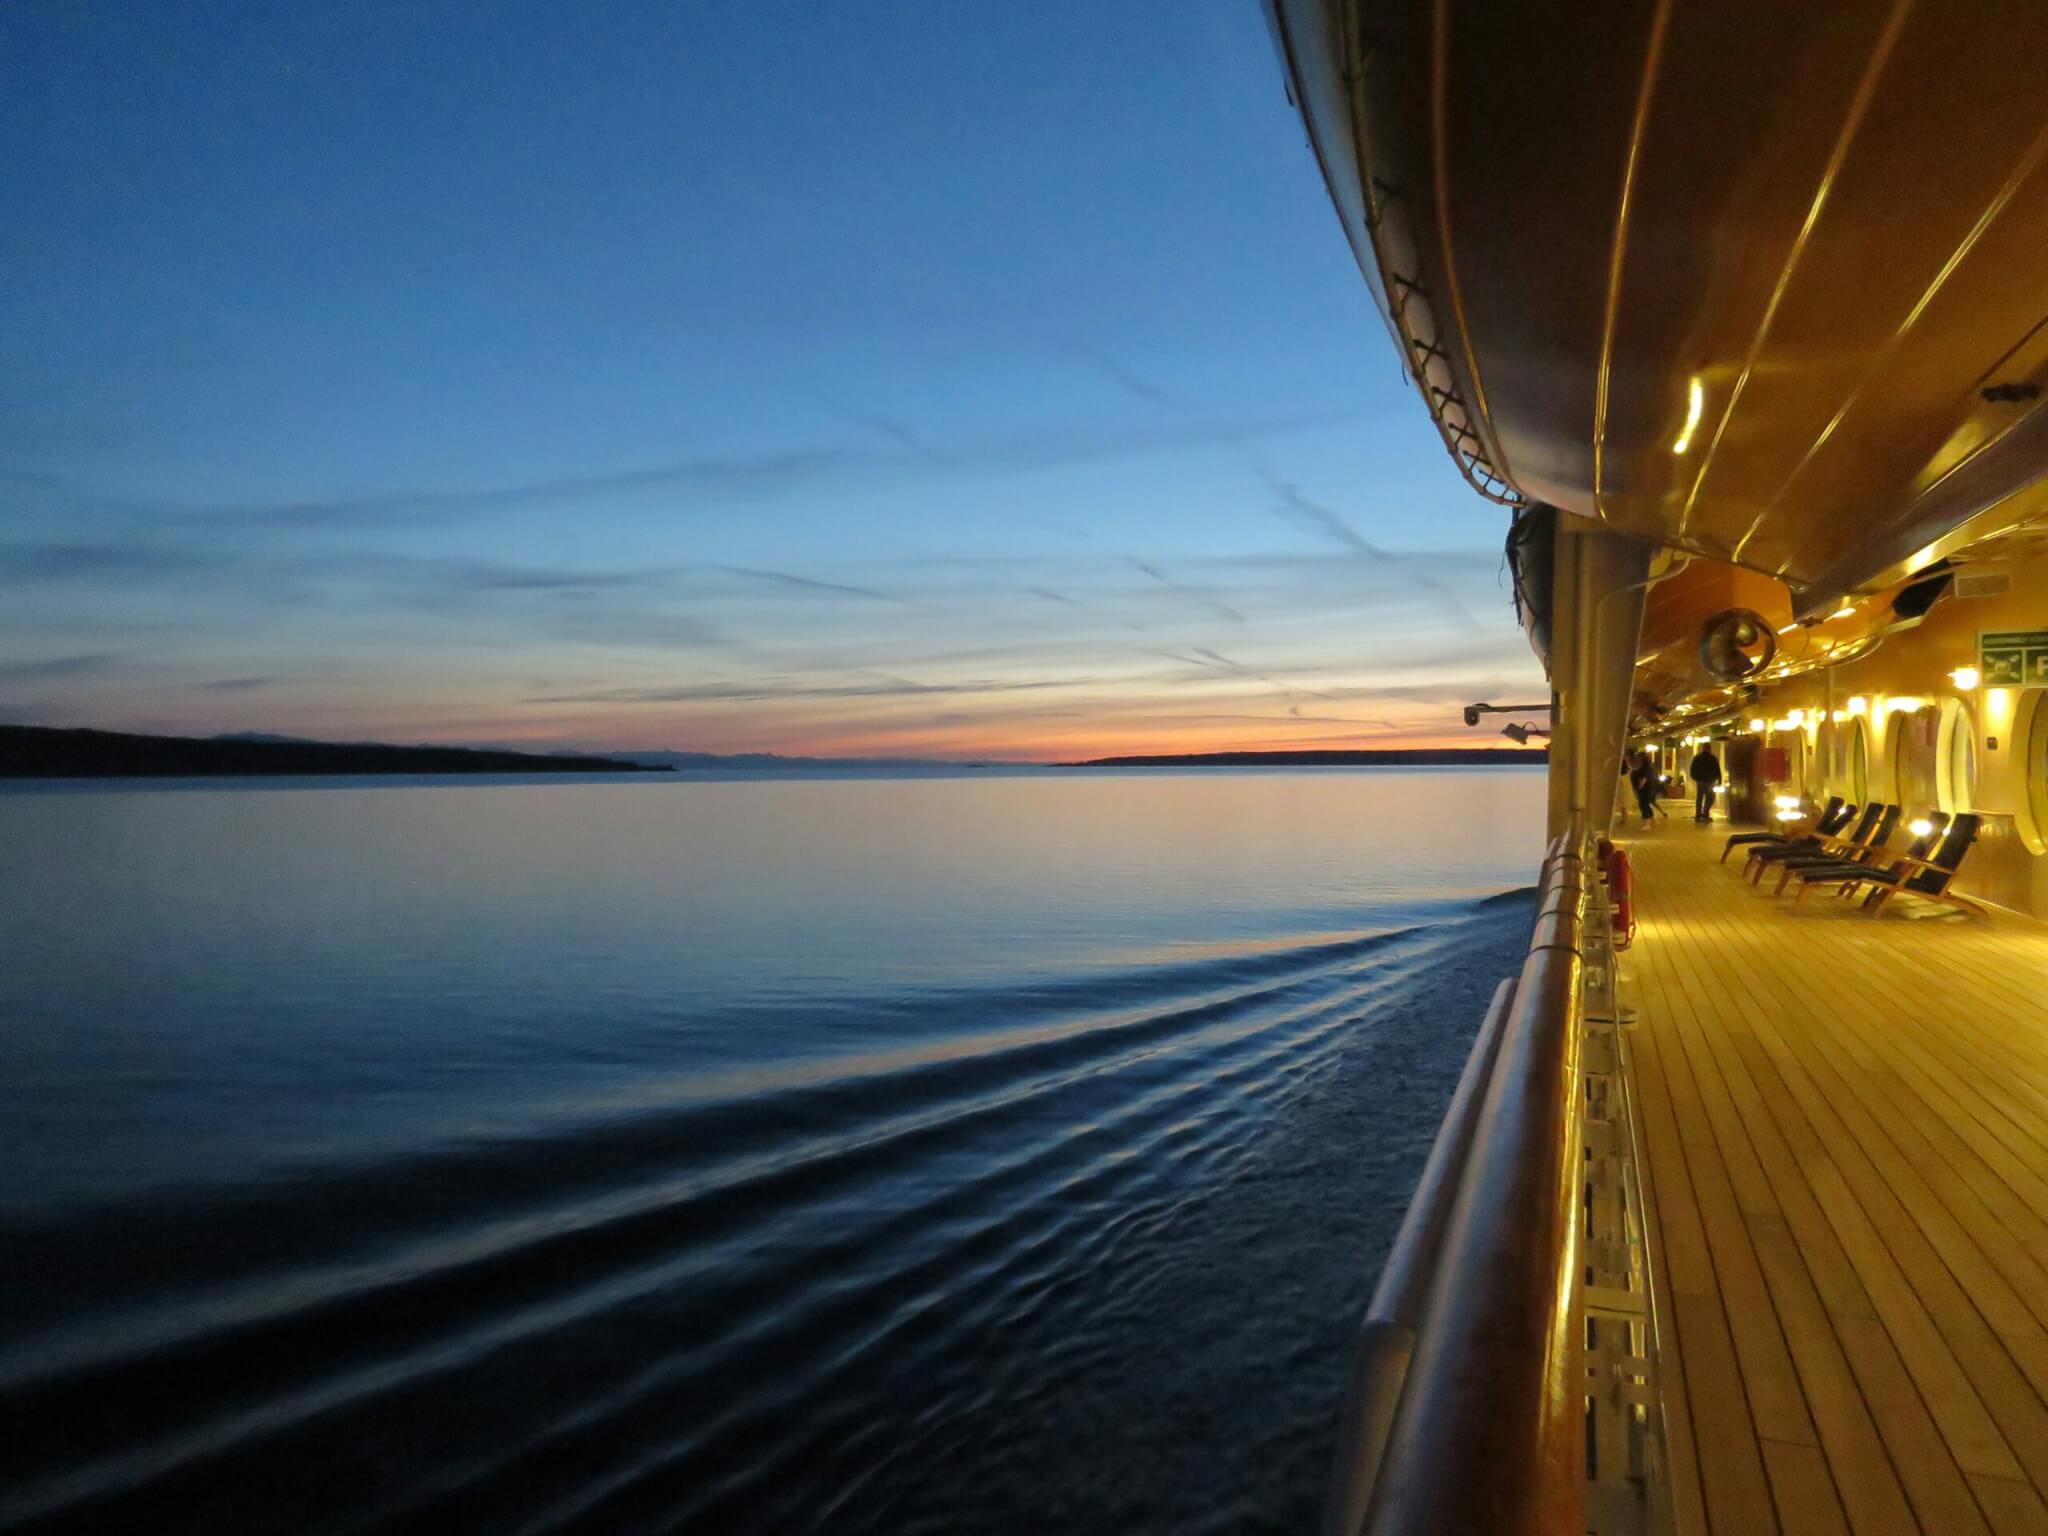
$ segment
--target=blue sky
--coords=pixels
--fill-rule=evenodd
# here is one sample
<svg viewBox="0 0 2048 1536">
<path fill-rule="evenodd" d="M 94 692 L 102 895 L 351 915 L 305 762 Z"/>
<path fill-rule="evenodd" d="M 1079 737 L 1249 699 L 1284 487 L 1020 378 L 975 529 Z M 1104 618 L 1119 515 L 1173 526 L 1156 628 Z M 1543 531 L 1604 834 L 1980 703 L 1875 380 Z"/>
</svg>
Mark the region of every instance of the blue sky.
<svg viewBox="0 0 2048 1536">
<path fill-rule="evenodd" d="M 466 4 L 14 4 L 0 10 L 0 327 L 0 719 L 135 729 L 797 752 L 1056 757 L 1111 750 L 1466 739 L 1455 706 L 1540 685 L 1499 573 L 1503 514 L 1464 489 L 1411 392 L 1328 208 L 1254 0 L 1140 3 Z"/>
</svg>

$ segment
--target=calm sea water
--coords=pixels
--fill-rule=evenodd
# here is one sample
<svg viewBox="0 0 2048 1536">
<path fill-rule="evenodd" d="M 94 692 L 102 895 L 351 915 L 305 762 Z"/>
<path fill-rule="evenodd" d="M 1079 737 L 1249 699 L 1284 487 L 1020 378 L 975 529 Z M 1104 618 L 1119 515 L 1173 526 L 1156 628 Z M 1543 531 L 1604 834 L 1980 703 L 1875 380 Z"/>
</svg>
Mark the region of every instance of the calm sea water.
<svg viewBox="0 0 2048 1536">
<path fill-rule="evenodd" d="M 28 786 L 0 791 L 0 1440 L 0 1527 L 164 1531 L 1220 1531 L 1306 1529 L 1321 1495 L 1351 1332 L 1491 988 L 1523 943 L 1540 842 L 1542 775 L 1506 770 L 1074 773 L 810 781 Z"/>
</svg>

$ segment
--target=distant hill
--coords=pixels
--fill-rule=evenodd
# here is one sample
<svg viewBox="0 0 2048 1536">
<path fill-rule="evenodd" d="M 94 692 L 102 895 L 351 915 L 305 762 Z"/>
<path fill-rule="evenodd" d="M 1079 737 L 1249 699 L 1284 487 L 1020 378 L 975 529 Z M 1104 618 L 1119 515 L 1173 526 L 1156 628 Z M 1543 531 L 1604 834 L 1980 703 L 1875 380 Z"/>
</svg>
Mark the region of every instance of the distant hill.
<svg viewBox="0 0 2048 1536">
<path fill-rule="evenodd" d="M 762 753 L 721 754 L 653 749 L 613 751 L 612 756 L 633 762 L 685 771 L 694 769 L 784 771 L 910 770 L 943 771 L 1009 765 L 947 760 L 906 758 L 824 758 Z"/>
<path fill-rule="evenodd" d="M 205 738 L 171 737 L 89 730 L 0 725 L 0 778 L 333 775 L 388 775 L 566 773 L 625 773 L 665 771 L 662 766 L 594 756 L 563 756 L 453 747 L 326 743 L 257 735 Z"/>
<path fill-rule="evenodd" d="M 1110 757 L 1059 765 L 1067 767 L 1197 767 L 1405 765 L 1414 766 L 1502 766 L 1547 764 L 1547 749 L 1440 748 L 1402 749 L 1240 752 L 1145 755 Z"/>
</svg>

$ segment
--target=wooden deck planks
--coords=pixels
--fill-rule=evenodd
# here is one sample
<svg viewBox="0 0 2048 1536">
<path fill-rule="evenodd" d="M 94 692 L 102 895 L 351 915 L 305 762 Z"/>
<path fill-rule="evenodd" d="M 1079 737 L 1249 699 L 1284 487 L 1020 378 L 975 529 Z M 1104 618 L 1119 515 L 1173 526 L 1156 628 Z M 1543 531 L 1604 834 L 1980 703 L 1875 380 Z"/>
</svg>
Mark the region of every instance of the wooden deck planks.
<svg viewBox="0 0 2048 1536">
<path fill-rule="evenodd" d="M 1887 1533 L 2048 1531 L 2048 1036 L 2048 928 L 2004 915 L 1991 922 L 1871 920 L 1820 893 L 1797 908 L 1716 863 L 1723 838 L 1672 822 L 1632 841 L 1641 932 L 1625 968 L 1638 1018 L 1628 1052 L 1652 1199 L 1658 1287 L 1668 1297 L 1665 1382 L 1680 1406 L 1666 1417 L 1674 1465 L 1685 1468 L 1680 1530 Z"/>
</svg>

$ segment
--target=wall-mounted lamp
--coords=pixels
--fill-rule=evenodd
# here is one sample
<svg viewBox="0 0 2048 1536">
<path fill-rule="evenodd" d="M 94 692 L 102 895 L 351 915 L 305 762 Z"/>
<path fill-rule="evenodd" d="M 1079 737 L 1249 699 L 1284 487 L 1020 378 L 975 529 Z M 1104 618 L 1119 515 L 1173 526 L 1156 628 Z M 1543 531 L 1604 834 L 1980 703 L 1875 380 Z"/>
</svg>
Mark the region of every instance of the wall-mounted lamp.
<svg viewBox="0 0 2048 1536">
<path fill-rule="evenodd" d="M 1766 728 L 1766 722 L 1761 718 L 1751 718 L 1748 722 L 1748 729 L 1753 733 L 1762 733 Z"/>
<path fill-rule="evenodd" d="M 1953 670 L 1949 675 L 1956 688 L 1965 692 L 1975 690 L 1980 682 L 1980 671 L 1974 666 L 1963 666 Z"/>
<path fill-rule="evenodd" d="M 1926 818 L 1916 818 L 1909 823 L 1909 829 L 1916 838 L 1926 838 L 1933 830 L 1933 824 Z"/>
<path fill-rule="evenodd" d="M 1867 713 L 1869 706 L 1867 698 L 1860 696 L 1852 696 L 1847 703 L 1847 713 L 1852 716 L 1862 716 Z"/>
<path fill-rule="evenodd" d="M 1482 715 L 1493 713 L 1516 713 L 1549 712 L 1552 706 L 1548 703 L 1500 706 L 1484 701 L 1466 705 L 1463 710 L 1464 721 L 1468 727 L 1477 727 Z"/>
</svg>

